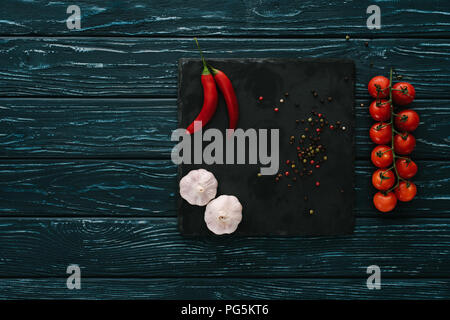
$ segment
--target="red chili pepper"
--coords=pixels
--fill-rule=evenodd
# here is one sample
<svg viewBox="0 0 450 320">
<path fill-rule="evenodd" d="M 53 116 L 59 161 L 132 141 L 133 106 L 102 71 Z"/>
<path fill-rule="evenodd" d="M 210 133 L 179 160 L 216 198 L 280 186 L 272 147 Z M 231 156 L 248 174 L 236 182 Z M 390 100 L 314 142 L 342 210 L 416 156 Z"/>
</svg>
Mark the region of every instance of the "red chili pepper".
<svg viewBox="0 0 450 320">
<path fill-rule="evenodd" d="M 211 67 L 212 72 L 215 80 L 218 86 L 224 97 L 227 106 L 229 119 L 229 129 L 236 129 L 239 116 L 239 110 L 238 103 L 234 89 L 230 80 L 225 73 L 220 70 Z"/>
<path fill-rule="evenodd" d="M 224 97 L 227 106 L 229 118 L 229 128 L 234 130 L 237 126 L 238 119 L 239 115 L 239 110 L 238 103 L 235 92 L 232 85 L 230 80 L 225 73 L 220 70 L 216 69 L 209 65 L 213 75 L 213 81 L 215 80 Z M 201 55 L 204 66 L 204 70 L 202 76 L 202 84 L 203 82 L 203 77 L 205 77 L 205 69 L 209 77 L 210 74 L 205 62 L 202 51 L 198 43 L 197 38 L 194 39 L 197 45 L 199 51 Z M 217 97 L 214 109 L 208 121 L 212 116 L 217 106 Z M 214 90 L 217 95 L 217 92 L 214 85 Z M 208 97 L 205 93 L 205 99 Z M 204 91 L 206 89 L 204 83 Z M 208 77 L 208 83 L 210 81 Z"/>
<path fill-rule="evenodd" d="M 210 121 L 215 112 L 217 108 L 218 102 L 218 94 L 216 86 L 213 75 L 210 73 L 202 54 L 203 70 L 201 77 L 201 80 L 203 88 L 203 95 L 204 99 L 202 108 L 200 112 L 194 121 L 187 127 L 187 132 L 191 134 L 203 127 Z M 198 127 L 194 128 L 194 123 L 197 121 L 201 121 L 201 126 L 199 129 Z"/>
</svg>

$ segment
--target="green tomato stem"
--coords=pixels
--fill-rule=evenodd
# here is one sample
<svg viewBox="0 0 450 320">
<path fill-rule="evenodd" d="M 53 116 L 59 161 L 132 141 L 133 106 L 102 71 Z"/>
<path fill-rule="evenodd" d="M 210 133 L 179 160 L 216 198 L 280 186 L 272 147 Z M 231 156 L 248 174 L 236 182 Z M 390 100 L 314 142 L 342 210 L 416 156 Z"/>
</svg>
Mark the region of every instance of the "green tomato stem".
<svg viewBox="0 0 450 320">
<path fill-rule="evenodd" d="M 393 156 L 393 166 L 392 164 L 396 177 L 396 182 L 395 186 L 390 189 L 385 193 L 387 194 L 394 190 L 398 187 L 400 180 L 404 180 L 399 175 L 396 166 L 396 160 L 397 158 L 401 158 L 403 157 L 399 157 L 395 154 L 394 143 L 394 133 L 397 132 L 394 128 L 392 128 L 391 145 L 392 152 Z M 391 67 L 390 71 L 389 80 L 390 80 L 389 85 L 389 101 L 391 104 L 391 116 L 390 123 L 393 123 L 395 115 L 394 108 L 393 104 L 391 103 L 392 101 L 392 91 L 396 89 L 392 89 L 392 78 L 393 70 Z"/>
</svg>

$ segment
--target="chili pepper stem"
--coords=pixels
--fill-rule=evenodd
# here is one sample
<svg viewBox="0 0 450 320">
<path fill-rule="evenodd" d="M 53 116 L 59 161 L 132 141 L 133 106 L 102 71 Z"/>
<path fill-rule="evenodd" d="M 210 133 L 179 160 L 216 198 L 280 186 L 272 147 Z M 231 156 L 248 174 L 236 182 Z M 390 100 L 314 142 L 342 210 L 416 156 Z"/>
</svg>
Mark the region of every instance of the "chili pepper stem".
<svg viewBox="0 0 450 320">
<path fill-rule="evenodd" d="M 205 61 L 201 47 L 199 45 L 198 41 L 196 37 L 194 37 L 194 39 L 196 43 L 198 49 L 202 60 L 203 66 L 204 67 L 203 70 L 202 75 L 206 75 L 211 74 L 211 73 L 208 68 L 206 61 Z"/>
</svg>

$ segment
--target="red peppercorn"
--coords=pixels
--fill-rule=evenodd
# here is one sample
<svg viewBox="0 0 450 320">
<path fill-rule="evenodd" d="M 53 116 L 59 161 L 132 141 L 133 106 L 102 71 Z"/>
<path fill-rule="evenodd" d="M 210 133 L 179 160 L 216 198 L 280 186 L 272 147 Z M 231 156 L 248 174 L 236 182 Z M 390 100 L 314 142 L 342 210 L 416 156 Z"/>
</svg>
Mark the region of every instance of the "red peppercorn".
<svg viewBox="0 0 450 320">
<path fill-rule="evenodd" d="M 261 96 L 258 98 L 260 102 L 261 101 L 263 100 L 263 96 Z"/>
<path fill-rule="evenodd" d="M 313 164 L 314 164 L 314 160 L 311 160 L 310 163 Z"/>
<path fill-rule="evenodd" d="M 320 165 L 318 164 L 314 167 L 319 168 L 320 168 Z"/>
<path fill-rule="evenodd" d="M 328 127 L 332 130 L 335 128 L 333 127 L 335 126 L 331 125 Z"/>
<path fill-rule="evenodd" d="M 286 160 L 286 164 L 289 164 L 290 162 L 290 160 Z"/>
<path fill-rule="evenodd" d="M 316 132 L 320 132 L 321 131 L 320 128 L 316 128 Z"/>
<path fill-rule="evenodd" d="M 315 183 L 317 187 L 320 186 L 320 182 L 316 181 L 318 182 Z"/>
<path fill-rule="evenodd" d="M 289 176 L 289 172 L 287 170 L 285 173 L 285 176 Z"/>
<path fill-rule="evenodd" d="M 299 152 L 301 148 L 298 146 L 297 149 Z"/>
<path fill-rule="evenodd" d="M 279 110 L 279 108 L 275 107 L 274 110 L 276 112 L 280 111 Z"/>
</svg>

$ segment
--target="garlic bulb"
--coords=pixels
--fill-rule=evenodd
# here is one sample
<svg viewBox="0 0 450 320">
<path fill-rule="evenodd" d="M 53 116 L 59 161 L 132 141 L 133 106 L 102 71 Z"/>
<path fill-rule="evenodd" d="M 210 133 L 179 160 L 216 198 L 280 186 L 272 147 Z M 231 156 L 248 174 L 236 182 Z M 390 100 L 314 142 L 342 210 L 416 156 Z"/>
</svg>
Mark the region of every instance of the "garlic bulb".
<svg viewBox="0 0 450 320">
<path fill-rule="evenodd" d="M 181 179 L 179 184 L 181 197 L 191 204 L 191 205 L 204 206 L 211 200 L 215 198 L 217 191 L 218 183 L 216 179 L 212 173 L 204 169 L 200 169 L 196 170 L 192 170 L 185 176 Z"/>
<path fill-rule="evenodd" d="M 234 232 L 237 228 L 242 219 L 242 206 L 238 199 L 234 196 L 226 195 L 222 195 L 217 198 L 211 201 L 206 207 L 204 219 L 206 223 L 209 230 L 218 235 L 225 234 L 229 234 Z"/>
</svg>

